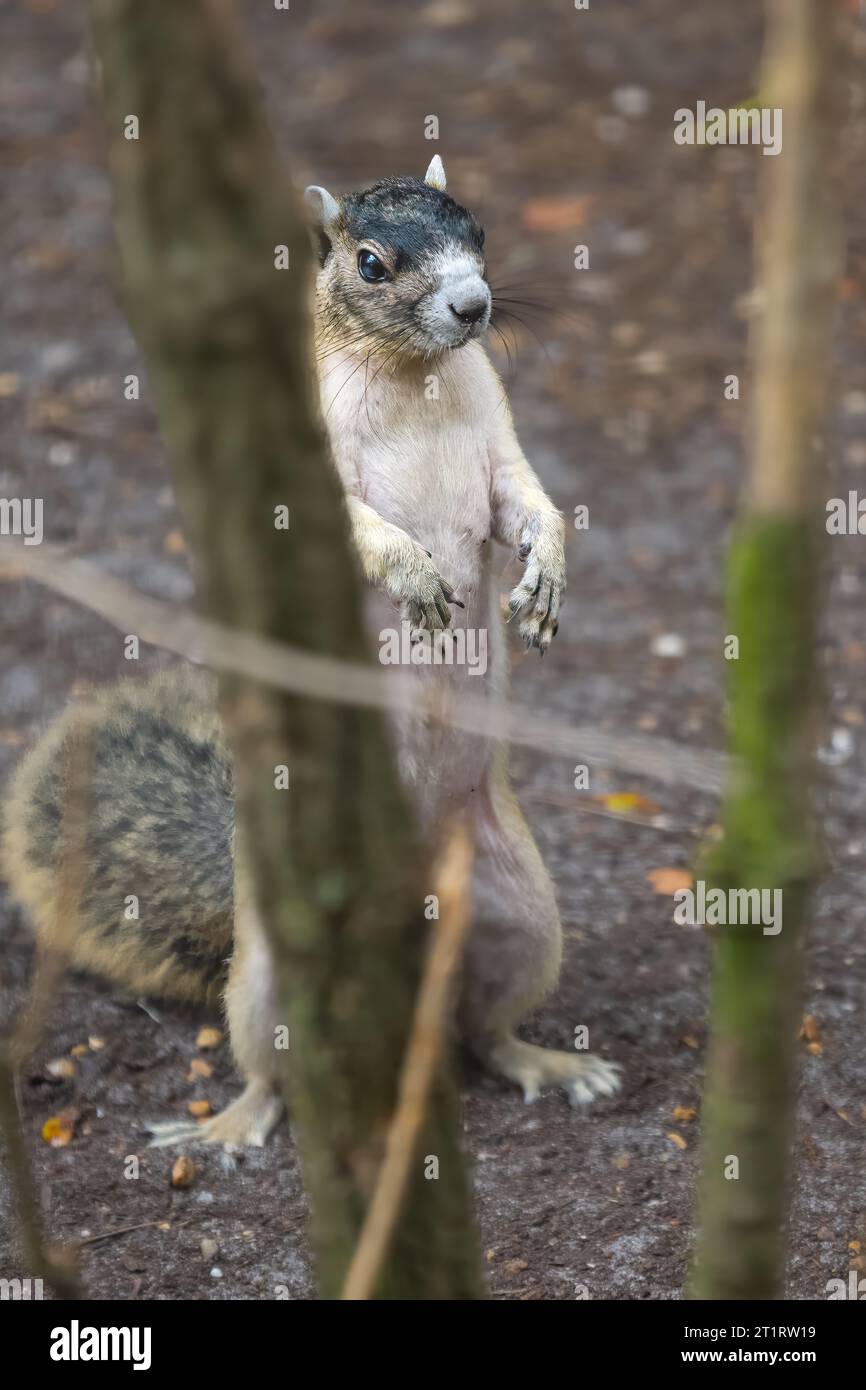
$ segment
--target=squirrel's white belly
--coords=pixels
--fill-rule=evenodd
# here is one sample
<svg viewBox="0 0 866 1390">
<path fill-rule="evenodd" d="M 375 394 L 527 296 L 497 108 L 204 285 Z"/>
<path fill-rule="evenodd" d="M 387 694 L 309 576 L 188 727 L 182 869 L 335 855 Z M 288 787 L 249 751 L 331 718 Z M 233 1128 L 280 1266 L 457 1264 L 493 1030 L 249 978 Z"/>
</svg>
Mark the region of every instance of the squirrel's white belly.
<svg viewBox="0 0 866 1390">
<path fill-rule="evenodd" d="M 408 665 L 419 683 L 418 715 L 393 721 L 398 767 L 426 824 L 463 805 L 482 787 L 492 758 L 490 742 L 456 733 L 435 718 L 444 705 L 468 692 L 480 697 L 502 687 L 505 668 L 504 635 L 497 589 L 491 578 L 492 523 L 490 433 L 502 405 L 501 392 L 482 352 L 469 349 L 438 367 L 440 390 L 431 400 L 429 366 L 418 363 L 393 376 L 359 369 L 353 359 L 328 360 L 321 381 L 323 411 L 337 465 L 348 488 L 384 520 L 403 530 L 430 554 L 435 568 L 465 606 L 451 605 L 451 637 L 430 639 L 430 662 L 412 662 L 399 608 L 380 587 L 370 589 L 365 600 L 366 625 L 372 650 L 384 662 L 396 660 Z"/>
<path fill-rule="evenodd" d="M 453 731 L 436 717 L 464 692 L 480 697 L 501 686 L 504 640 L 497 585 L 492 581 L 489 477 L 486 444 L 464 428 L 444 427 L 418 430 L 386 453 L 369 449 L 361 476 L 362 498 L 386 520 L 398 526 L 430 552 L 436 568 L 465 606 L 452 605 L 450 631 L 423 638 L 413 648 L 397 607 L 380 589 L 369 592 L 365 607 L 369 639 L 380 660 L 407 662 L 419 683 L 418 715 L 394 721 L 398 766 L 425 823 L 463 806 L 482 787 L 493 751 L 490 742 Z"/>
</svg>

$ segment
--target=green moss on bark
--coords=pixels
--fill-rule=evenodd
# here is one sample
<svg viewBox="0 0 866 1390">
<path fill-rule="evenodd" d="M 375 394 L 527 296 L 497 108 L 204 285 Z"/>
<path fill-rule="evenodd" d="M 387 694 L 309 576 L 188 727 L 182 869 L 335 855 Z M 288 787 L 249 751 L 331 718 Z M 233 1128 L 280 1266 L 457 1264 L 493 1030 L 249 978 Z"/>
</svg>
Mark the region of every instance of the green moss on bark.
<svg viewBox="0 0 866 1390">
<path fill-rule="evenodd" d="M 743 525 L 730 550 L 729 631 L 739 638 L 739 659 L 730 663 L 730 728 L 736 770 L 721 816 L 724 836 L 700 870 L 708 888 L 781 890 L 782 930 L 766 935 L 760 923 L 707 928 L 714 940 L 714 973 L 711 1008 L 713 1030 L 704 1113 L 704 1166 L 701 1233 L 691 1288 L 693 1298 L 770 1298 L 776 1295 L 783 1259 L 794 1038 L 798 1010 L 800 942 L 818 855 L 808 809 L 811 752 L 814 729 L 813 669 L 815 592 L 814 537 L 806 521 L 752 518 Z"/>
</svg>

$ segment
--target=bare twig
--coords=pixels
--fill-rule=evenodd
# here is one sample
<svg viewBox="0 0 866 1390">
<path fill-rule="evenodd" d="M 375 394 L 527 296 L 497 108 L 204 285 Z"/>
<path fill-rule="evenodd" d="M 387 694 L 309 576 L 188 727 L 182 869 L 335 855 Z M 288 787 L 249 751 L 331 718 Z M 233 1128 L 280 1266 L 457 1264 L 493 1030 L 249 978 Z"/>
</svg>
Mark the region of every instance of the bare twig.
<svg viewBox="0 0 866 1390">
<path fill-rule="evenodd" d="M 87 867 L 86 849 L 90 810 L 92 742 L 87 732 L 79 732 L 67 740 L 62 755 L 62 766 L 58 772 L 63 788 L 61 833 L 57 867 L 52 926 L 47 943 L 39 943 L 35 976 L 27 1005 L 23 1011 L 10 1044 L 11 1057 L 15 1067 L 22 1065 L 29 1057 L 38 1043 L 51 1002 L 70 957 L 76 932 Z"/>
<path fill-rule="evenodd" d="M 287 646 L 252 633 L 238 631 L 143 594 L 55 547 L 26 548 L 22 542 L 6 540 L 0 555 L 0 578 L 29 577 L 97 614 L 124 634 L 134 631 L 144 641 L 220 671 L 238 673 L 293 693 L 341 704 L 411 712 L 417 705 L 417 686 L 402 672 L 334 659 Z M 489 699 L 464 693 L 458 704 L 437 716 L 455 729 L 601 768 L 611 768 L 671 785 L 688 786 L 714 796 L 723 786 L 727 760 L 722 753 L 635 735 L 611 735 L 589 726 L 573 726 L 558 720 L 539 721 L 537 711 L 513 702 L 493 704 Z"/>
<path fill-rule="evenodd" d="M 23 1137 L 16 1095 L 16 1069 L 30 1056 L 38 1041 L 53 996 L 70 954 L 86 874 L 86 850 L 91 782 L 91 739 L 85 734 L 69 740 L 60 774 L 65 790 L 59 843 L 53 923 L 48 947 L 40 951 L 31 995 L 5 1052 L 0 1055 L 0 1127 L 5 1135 L 7 1163 L 15 1195 L 24 1255 L 29 1270 L 46 1280 L 62 1298 L 78 1299 L 81 1295 L 73 1266 L 45 1251 L 41 1210 Z"/>
<path fill-rule="evenodd" d="M 343 1300 L 366 1300 L 373 1296 L 387 1250 L 400 1213 L 436 1067 L 440 1061 L 452 985 L 469 919 L 469 881 L 472 859 L 472 842 L 464 823 L 458 822 L 448 837 L 435 882 L 441 920 L 431 942 L 400 1077 L 396 1109 L 388 1131 L 383 1162 L 342 1293 Z"/>
</svg>

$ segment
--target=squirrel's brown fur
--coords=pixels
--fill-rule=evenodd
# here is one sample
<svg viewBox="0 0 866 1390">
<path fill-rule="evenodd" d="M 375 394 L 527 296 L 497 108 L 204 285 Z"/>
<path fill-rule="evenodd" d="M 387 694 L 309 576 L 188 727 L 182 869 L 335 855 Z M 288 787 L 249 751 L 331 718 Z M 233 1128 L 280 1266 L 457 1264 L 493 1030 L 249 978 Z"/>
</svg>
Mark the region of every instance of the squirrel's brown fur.
<svg viewBox="0 0 866 1390">
<path fill-rule="evenodd" d="M 210 675 L 193 670 L 163 674 L 148 682 L 127 681 L 67 708 L 25 758 L 12 779 L 6 804 L 2 868 L 16 898 L 24 905 L 39 940 L 49 947 L 62 924 L 55 902 L 62 811 L 67 799 L 65 752 L 72 737 L 89 737 L 90 785 L 84 890 L 71 946 L 73 963 L 103 976 L 131 992 L 193 1002 L 216 1002 L 224 990 L 232 942 L 233 902 L 233 812 L 230 762 L 215 712 L 214 683 Z"/>
</svg>

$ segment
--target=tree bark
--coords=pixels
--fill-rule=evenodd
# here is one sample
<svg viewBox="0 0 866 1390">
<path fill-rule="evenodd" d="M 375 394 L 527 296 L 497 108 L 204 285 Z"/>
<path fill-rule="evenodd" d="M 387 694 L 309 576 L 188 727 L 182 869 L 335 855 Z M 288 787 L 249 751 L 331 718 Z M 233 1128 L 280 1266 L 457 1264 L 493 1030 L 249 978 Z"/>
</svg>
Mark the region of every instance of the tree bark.
<svg viewBox="0 0 866 1390">
<path fill-rule="evenodd" d="M 349 547 L 341 490 L 328 455 L 315 401 L 310 329 L 311 261 L 306 230 L 265 126 L 255 86 L 224 0 L 183 0 L 183 4 L 141 4 L 139 0 L 91 0 L 110 134 L 119 242 L 130 314 L 149 368 L 205 612 L 227 623 L 316 652 L 365 660 L 357 570 Z M 224 678 L 222 704 L 234 755 L 239 834 L 248 849 L 257 899 L 276 954 L 291 1045 L 288 1054 L 292 1110 L 313 1210 L 313 1232 L 323 1296 L 336 1296 L 345 1276 L 382 1155 L 424 950 L 425 865 L 393 769 L 389 745 L 380 715 L 290 696 L 247 679 Z M 376 1289 L 379 1297 L 426 1298 L 473 1297 L 481 1291 L 468 1188 L 457 1142 L 454 1092 L 440 1068 L 398 1227 Z M 423 1156 L 439 1157 L 439 1181 L 424 1181 Z M 275 791 L 275 767 L 289 768 L 290 791 Z M 289 507 L 289 531 L 275 527 L 275 508 Z M 138 117 L 138 139 L 124 138 L 124 122 Z M 287 248 L 290 269 L 278 269 L 279 247 Z"/>
<path fill-rule="evenodd" d="M 708 887 L 782 890 L 782 932 L 766 935 L 761 924 L 717 927 L 706 1096 L 700 1234 L 690 1294 L 707 1299 L 767 1299 L 779 1296 L 782 1279 L 802 939 L 819 856 L 808 808 L 818 724 L 815 651 L 818 574 L 817 556 L 827 493 L 824 467 L 816 443 L 826 395 L 835 284 L 840 262 L 832 184 L 840 47 L 836 6 L 823 0 L 769 0 L 762 101 L 783 111 L 782 153 L 760 159 L 765 207 L 756 237 L 756 257 L 766 297 L 753 340 L 754 403 L 746 499 L 730 556 L 727 631 L 739 638 L 739 659 L 730 663 L 731 748 L 736 769 L 722 815 L 724 838 L 704 870 Z"/>
</svg>

